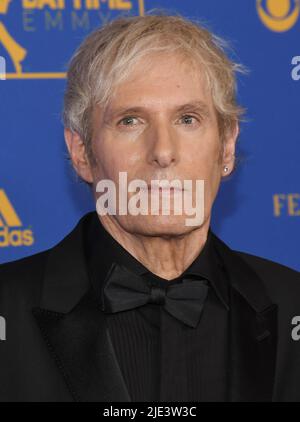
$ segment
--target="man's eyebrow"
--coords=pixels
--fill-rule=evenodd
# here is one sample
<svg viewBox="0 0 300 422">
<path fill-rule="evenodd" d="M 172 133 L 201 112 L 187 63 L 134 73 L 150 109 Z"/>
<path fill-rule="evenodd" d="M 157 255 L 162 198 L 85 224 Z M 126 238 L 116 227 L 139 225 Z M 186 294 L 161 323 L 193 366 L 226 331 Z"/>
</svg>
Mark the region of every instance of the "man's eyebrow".
<svg viewBox="0 0 300 422">
<path fill-rule="evenodd" d="M 186 112 L 191 111 L 193 110 L 198 111 L 205 115 L 209 115 L 209 108 L 207 104 L 205 102 L 201 101 L 194 101 L 176 106 L 171 109 L 174 112 Z M 115 116 L 137 113 L 149 110 L 146 108 L 148 107 L 138 106 L 133 106 L 129 107 L 120 107 L 113 110 L 109 113 L 110 115 Z"/>
<path fill-rule="evenodd" d="M 209 113 L 209 108 L 207 104 L 205 102 L 201 101 L 193 101 L 179 106 L 175 108 L 176 110 L 181 112 L 188 111 L 194 109 L 202 112 L 203 113 L 208 115 Z"/>
</svg>

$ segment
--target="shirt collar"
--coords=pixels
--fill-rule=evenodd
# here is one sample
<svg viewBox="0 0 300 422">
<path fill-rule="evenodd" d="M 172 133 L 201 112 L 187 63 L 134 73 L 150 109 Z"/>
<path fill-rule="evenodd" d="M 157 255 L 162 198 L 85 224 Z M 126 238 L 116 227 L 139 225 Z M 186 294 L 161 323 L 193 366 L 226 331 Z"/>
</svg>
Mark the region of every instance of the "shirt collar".
<svg viewBox="0 0 300 422">
<path fill-rule="evenodd" d="M 102 225 L 96 212 L 95 211 L 87 225 L 85 245 L 86 256 L 88 264 L 88 268 L 92 283 L 97 290 L 99 289 L 99 273 L 101 274 L 103 270 L 103 256 L 105 261 L 105 267 L 109 268 L 111 264 L 115 262 L 124 266 L 136 274 L 147 277 L 147 279 L 160 284 L 168 283 L 173 284 L 185 277 L 200 277 L 209 281 L 217 296 L 228 311 L 229 305 L 228 284 L 223 264 L 214 246 L 214 237 L 210 227 L 209 229 L 206 242 L 203 248 L 197 257 L 183 273 L 175 279 L 171 280 L 166 280 L 157 276 L 151 272 L 108 233 Z"/>
</svg>

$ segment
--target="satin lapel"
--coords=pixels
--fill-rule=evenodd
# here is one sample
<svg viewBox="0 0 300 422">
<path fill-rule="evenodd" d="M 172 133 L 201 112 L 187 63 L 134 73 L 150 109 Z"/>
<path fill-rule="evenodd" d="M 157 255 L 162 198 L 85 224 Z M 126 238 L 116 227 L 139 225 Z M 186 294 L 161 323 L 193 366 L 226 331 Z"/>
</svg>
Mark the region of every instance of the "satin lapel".
<svg viewBox="0 0 300 422">
<path fill-rule="evenodd" d="M 233 288 L 231 292 L 230 344 L 230 348 L 229 352 L 230 360 L 230 401 L 241 402 L 268 402 L 272 400 L 274 381 L 276 357 L 277 335 L 277 306 L 273 305 L 261 312 L 256 312 L 250 307 L 242 296 Z"/>
<path fill-rule="evenodd" d="M 75 401 L 87 402 L 131 401 L 120 370 L 105 323 L 105 316 L 98 306 L 94 293 L 91 289 L 76 307 L 68 314 L 57 313 L 36 307 L 33 312 L 50 352 L 63 376 L 68 387 Z"/>
<path fill-rule="evenodd" d="M 230 282 L 230 330 L 229 353 L 229 401 L 244 402 L 249 401 L 258 402 L 272 401 L 273 390 L 274 386 L 277 343 L 277 305 L 273 304 L 266 293 L 263 282 L 255 272 L 242 258 L 238 252 L 233 251 L 218 238 L 214 236 L 216 249 L 222 261 Z"/>
<path fill-rule="evenodd" d="M 131 401 L 116 358 L 107 327 L 104 314 L 100 308 L 95 291 L 91 286 L 88 276 L 84 254 L 83 245 L 84 221 L 91 218 L 92 212 L 82 218 L 74 230 L 56 246 L 50 250 L 46 267 L 40 305 L 32 310 L 50 353 L 54 359 L 75 401 Z M 103 259 L 103 275 L 107 273 L 108 260 Z"/>
</svg>

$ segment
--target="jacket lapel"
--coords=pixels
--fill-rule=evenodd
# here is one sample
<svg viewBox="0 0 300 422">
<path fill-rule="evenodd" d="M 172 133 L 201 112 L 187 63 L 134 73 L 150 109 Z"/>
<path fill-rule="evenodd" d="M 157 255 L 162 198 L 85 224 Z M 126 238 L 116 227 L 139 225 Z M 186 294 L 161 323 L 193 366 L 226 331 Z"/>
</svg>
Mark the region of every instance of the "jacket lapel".
<svg viewBox="0 0 300 422">
<path fill-rule="evenodd" d="M 40 306 L 33 309 L 33 313 L 49 351 L 56 363 L 74 400 L 84 402 L 130 401 L 130 397 L 120 370 L 106 324 L 105 315 L 100 308 L 95 292 L 89 283 L 84 256 L 83 245 L 83 231 L 84 221 L 89 216 L 85 216 L 67 237 L 49 252 Z"/>
<path fill-rule="evenodd" d="M 276 305 L 271 306 L 260 312 L 256 312 L 248 306 L 245 306 L 245 302 L 242 297 L 236 290 L 232 289 L 231 300 L 232 301 L 230 347 L 229 355 L 230 357 L 230 401 L 240 402 L 250 401 L 255 402 L 259 401 L 266 402 L 272 401 L 274 381 L 276 357 L 276 321 L 277 309 Z"/>
<path fill-rule="evenodd" d="M 230 281 L 230 330 L 229 353 L 229 401 L 240 402 L 256 402 L 261 401 L 265 402 L 272 401 L 275 375 L 277 340 L 277 305 L 273 304 L 266 293 L 263 282 L 259 277 L 237 252 L 233 251 L 219 239 L 215 235 L 215 244 L 223 262 Z"/>
</svg>

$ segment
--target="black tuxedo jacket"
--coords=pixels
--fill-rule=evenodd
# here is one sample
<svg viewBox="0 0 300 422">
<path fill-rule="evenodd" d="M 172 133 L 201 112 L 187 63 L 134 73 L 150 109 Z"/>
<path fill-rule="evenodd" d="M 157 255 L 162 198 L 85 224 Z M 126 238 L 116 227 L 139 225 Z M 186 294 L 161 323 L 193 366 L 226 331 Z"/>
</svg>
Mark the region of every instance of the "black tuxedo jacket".
<svg viewBox="0 0 300 422">
<path fill-rule="evenodd" d="M 26 258 L 0 266 L 0 315 L 6 319 L 6 340 L 0 341 L 0 401 L 94 401 L 98 402 L 131 401 L 118 364 L 107 329 L 105 317 L 98 304 L 88 279 L 83 246 L 84 221 L 91 216 L 90 212 L 81 219 L 73 231 L 53 248 Z M 230 360 L 228 364 L 229 377 L 228 394 L 229 401 L 300 401 L 300 341 L 293 340 L 291 333 L 293 329 L 292 319 L 300 314 L 300 273 L 281 265 L 255 256 L 232 250 L 213 234 L 215 246 L 221 256 L 230 279 Z M 108 271 L 107 264 L 103 259 L 103 275 Z"/>
</svg>

